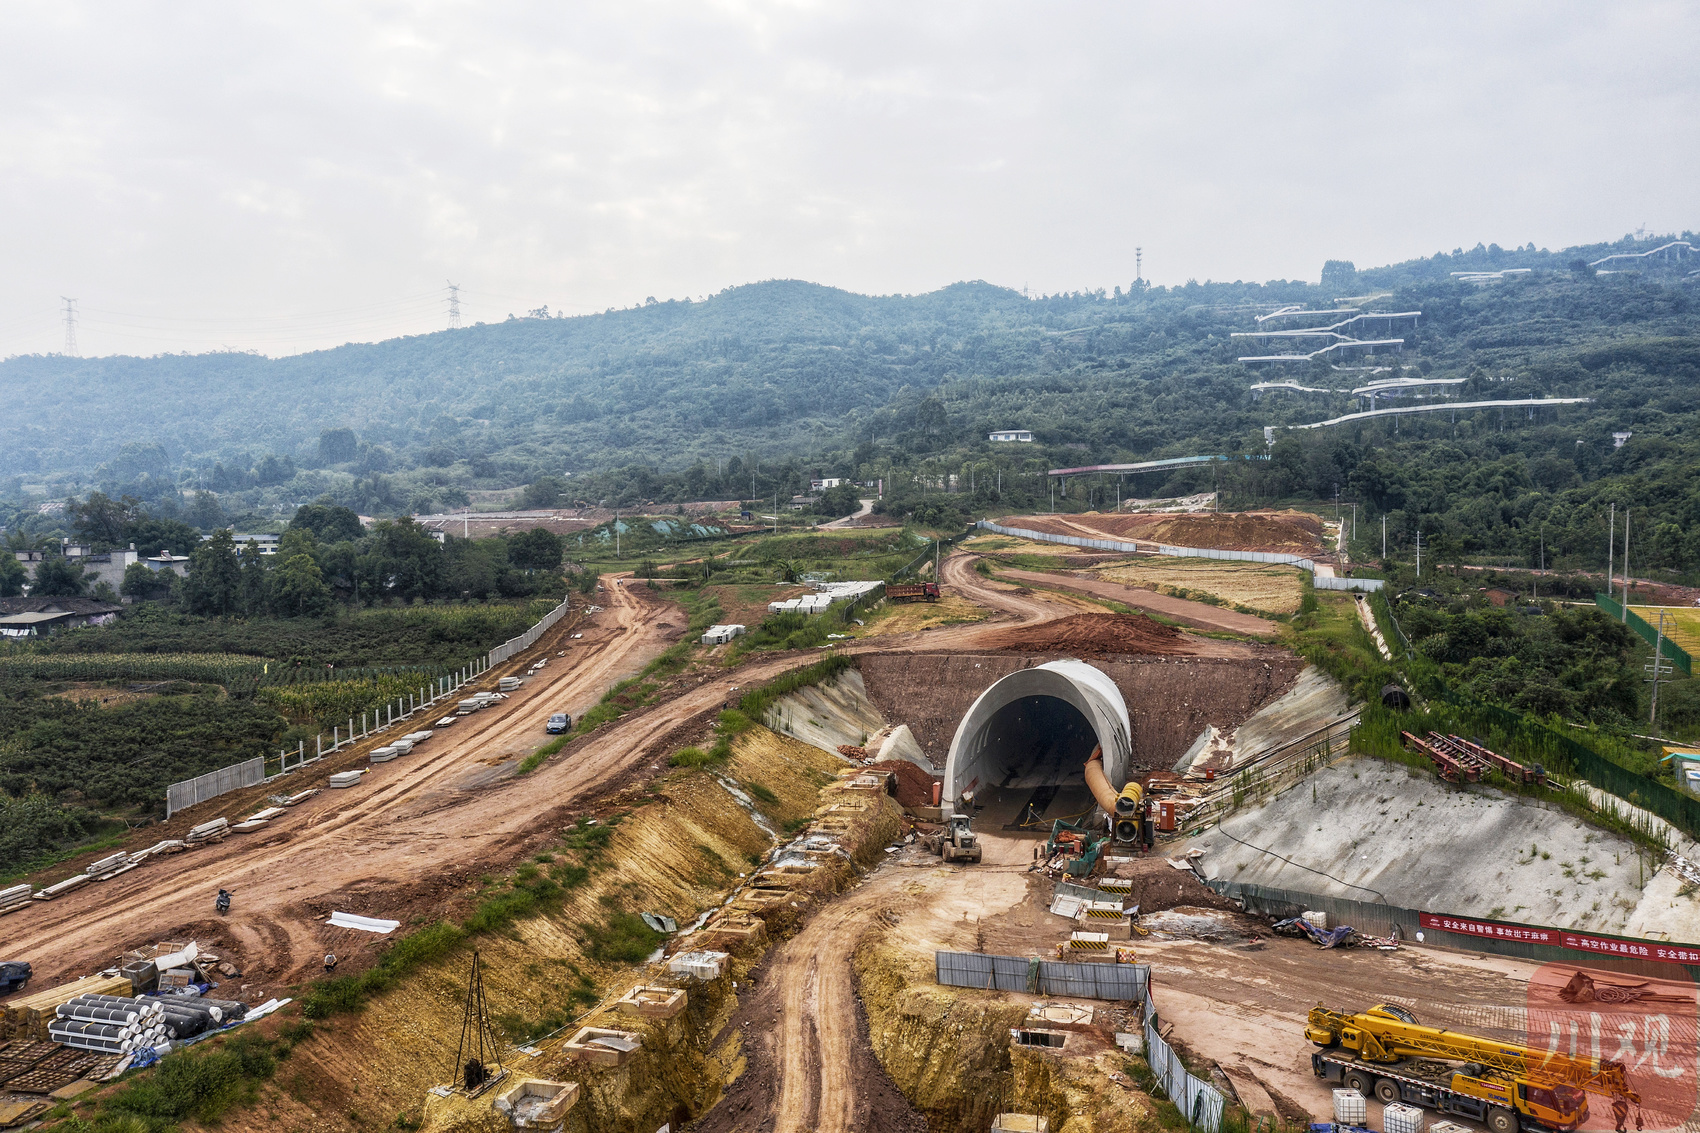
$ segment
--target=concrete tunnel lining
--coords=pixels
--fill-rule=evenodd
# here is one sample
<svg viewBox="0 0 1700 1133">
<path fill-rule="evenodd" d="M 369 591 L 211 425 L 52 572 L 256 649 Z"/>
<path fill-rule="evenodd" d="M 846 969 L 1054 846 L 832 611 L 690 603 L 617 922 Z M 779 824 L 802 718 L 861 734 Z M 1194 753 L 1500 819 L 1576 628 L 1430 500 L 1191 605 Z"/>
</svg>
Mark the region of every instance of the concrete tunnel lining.
<svg viewBox="0 0 1700 1133">
<path fill-rule="evenodd" d="M 1015 747 L 1020 733 L 1009 728 L 1006 709 L 1021 702 L 1044 698 L 1061 702 L 1082 716 L 1103 749 L 1106 776 L 1118 790 L 1126 784 L 1131 755 L 1130 724 L 1126 704 L 1118 688 L 1107 674 L 1077 659 L 1050 662 L 1009 674 L 986 689 L 968 709 L 956 731 L 949 750 L 942 787 L 943 800 L 954 810 L 964 792 L 999 785 L 1013 773 L 1030 770 L 1030 750 Z M 1083 783 L 1084 752 L 1076 760 L 1056 764 L 1052 783 Z M 1059 706 L 1057 720 L 1070 715 Z"/>
</svg>

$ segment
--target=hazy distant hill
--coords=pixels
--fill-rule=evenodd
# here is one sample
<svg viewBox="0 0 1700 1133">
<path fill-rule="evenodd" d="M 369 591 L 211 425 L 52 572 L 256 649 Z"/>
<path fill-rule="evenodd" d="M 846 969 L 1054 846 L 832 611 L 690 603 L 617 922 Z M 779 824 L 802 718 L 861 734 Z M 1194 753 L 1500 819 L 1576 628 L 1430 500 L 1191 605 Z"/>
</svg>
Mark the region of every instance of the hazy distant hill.
<svg viewBox="0 0 1700 1133">
<path fill-rule="evenodd" d="M 770 459 L 845 450 L 862 440 L 900 440 L 920 452 L 968 442 L 991 427 L 1025 427 L 1099 457 L 1144 456 L 1171 445 L 1249 446 L 1270 420 L 1306 420 L 1351 406 L 1347 398 L 1250 402 L 1245 387 L 1261 378 L 1232 360 L 1244 348 L 1226 337 L 1272 303 L 1326 305 L 1352 289 L 1396 288 L 1375 307 L 1422 306 L 1427 316 L 1404 360 L 1449 372 L 1516 364 L 1517 389 L 1569 392 L 1586 377 L 1577 352 L 1628 337 L 1674 337 L 1693 333 L 1693 289 L 1675 273 L 1581 279 L 1566 265 L 1608 251 L 1605 245 L 1557 253 L 1487 248 L 1361 272 L 1331 261 L 1327 283 L 1218 284 L 1034 298 L 983 283 L 960 283 L 923 296 L 868 297 L 803 282 L 777 281 L 730 289 L 702 303 L 671 302 L 586 317 L 518 320 L 272 360 L 243 354 L 85 359 L 30 355 L 0 362 L 0 476 L 123 487 L 139 480 L 235 490 L 285 482 L 296 473 L 285 461 L 261 466 L 267 453 L 356 477 L 455 467 L 484 487 L 640 462 L 667 469 L 743 453 Z M 1526 266 L 1540 269 L 1520 280 L 1481 290 L 1451 282 L 1448 271 Z M 936 390 L 949 410 L 944 425 L 914 436 L 914 407 Z M 359 451 L 320 451 L 323 430 L 354 429 Z M 291 488 L 296 496 L 327 485 L 303 482 Z"/>
</svg>

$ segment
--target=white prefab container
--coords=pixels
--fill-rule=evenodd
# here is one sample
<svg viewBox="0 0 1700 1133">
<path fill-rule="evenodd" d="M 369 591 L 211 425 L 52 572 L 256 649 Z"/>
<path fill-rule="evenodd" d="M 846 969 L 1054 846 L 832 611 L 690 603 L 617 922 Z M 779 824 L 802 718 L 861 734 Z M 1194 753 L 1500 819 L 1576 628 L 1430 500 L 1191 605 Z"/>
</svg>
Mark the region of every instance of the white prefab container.
<svg viewBox="0 0 1700 1133">
<path fill-rule="evenodd" d="M 720 978 L 730 957 L 726 952 L 700 951 L 679 954 L 671 958 L 668 963 L 668 970 L 673 973 L 693 976 L 700 979 L 709 980 Z"/>
<path fill-rule="evenodd" d="M 1335 1123 L 1362 1125 L 1367 1121 L 1367 1099 L 1358 1091 L 1350 1089 L 1333 1089 L 1332 1094 Z"/>
<path fill-rule="evenodd" d="M 500 677 L 497 685 L 499 690 L 505 692 L 515 691 L 521 687 L 522 682 L 519 677 L 512 676 Z"/>
<path fill-rule="evenodd" d="M 1383 1107 L 1383 1126 L 1386 1133 L 1423 1133 L 1425 1122 L 1425 1114 L 1420 1108 L 1402 1104 L 1390 1104 Z"/>
</svg>

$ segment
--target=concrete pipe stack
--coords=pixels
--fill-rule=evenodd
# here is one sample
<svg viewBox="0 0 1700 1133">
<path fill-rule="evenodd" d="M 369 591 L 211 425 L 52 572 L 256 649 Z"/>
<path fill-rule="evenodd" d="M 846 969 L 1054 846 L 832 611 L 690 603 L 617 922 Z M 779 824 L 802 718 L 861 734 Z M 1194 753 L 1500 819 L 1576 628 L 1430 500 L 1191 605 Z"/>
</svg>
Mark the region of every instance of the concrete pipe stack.
<svg viewBox="0 0 1700 1133">
<path fill-rule="evenodd" d="M 48 1028 L 49 1036 L 53 1041 L 78 1049 L 95 1052 L 121 1054 L 156 1045 L 165 1039 L 164 1006 L 152 1000 L 90 994 L 78 997 L 58 1006 Z"/>
</svg>

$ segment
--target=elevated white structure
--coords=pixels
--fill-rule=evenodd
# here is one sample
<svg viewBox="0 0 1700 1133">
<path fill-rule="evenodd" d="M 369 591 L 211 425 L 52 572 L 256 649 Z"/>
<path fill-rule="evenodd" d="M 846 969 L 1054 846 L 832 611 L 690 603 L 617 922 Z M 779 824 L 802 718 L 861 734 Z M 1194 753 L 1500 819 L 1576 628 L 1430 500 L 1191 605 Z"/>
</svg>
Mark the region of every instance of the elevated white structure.
<svg viewBox="0 0 1700 1133">
<path fill-rule="evenodd" d="M 1501 282 L 1507 278 L 1532 273 L 1532 268 L 1513 268 L 1496 271 L 1454 271 L 1450 273 L 1451 277 L 1460 282 L 1466 282 L 1481 286 Z"/>
<path fill-rule="evenodd" d="M 1270 313 L 1255 316 L 1255 321 L 1260 325 L 1269 321 L 1297 318 L 1311 318 L 1359 314 L 1358 308 L 1340 308 L 1321 310 L 1307 309 L 1300 305 L 1289 305 Z"/>
<path fill-rule="evenodd" d="M 1232 332 L 1230 338 L 1255 338 L 1261 345 L 1271 339 L 1331 339 L 1344 342 L 1359 341 L 1352 335 L 1344 331 L 1376 330 L 1383 334 L 1392 334 L 1402 329 L 1413 330 L 1420 316 L 1420 311 L 1390 312 L 1357 313 L 1348 318 L 1323 326 L 1282 330 L 1259 330 L 1248 332 Z M 1331 315 L 1345 312 L 1312 312 L 1319 315 Z"/>
<path fill-rule="evenodd" d="M 1440 402 L 1402 406 L 1358 412 L 1318 422 L 1278 427 L 1292 429 L 1310 429 L 1330 427 L 1379 417 L 1418 413 L 1446 411 L 1464 411 L 1486 408 L 1527 408 L 1532 412 L 1534 408 L 1593 403 L 1593 398 L 1542 398 L 1538 399 L 1516 399 L 1463 402 Z"/>
<path fill-rule="evenodd" d="M 1612 254 L 1587 264 L 1596 270 L 1613 271 L 1631 269 L 1651 261 L 1655 257 L 1668 261 L 1682 261 L 1687 256 L 1700 250 L 1687 241 L 1676 240 L 1641 253 L 1624 253 Z"/>
<path fill-rule="evenodd" d="M 955 810 L 964 793 L 994 787 L 1033 787 L 1084 784 L 1084 766 L 1094 746 L 1102 746 L 1106 776 L 1117 790 L 1126 784 L 1131 753 L 1131 732 L 1127 708 L 1119 689 L 1105 673 L 1081 661 L 1072 659 L 1051 662 L 1010 674 L 992 685 L 976 699 L 960 723 L 949 749 L 942 787 L 945 805 Z"/>
</svg>

